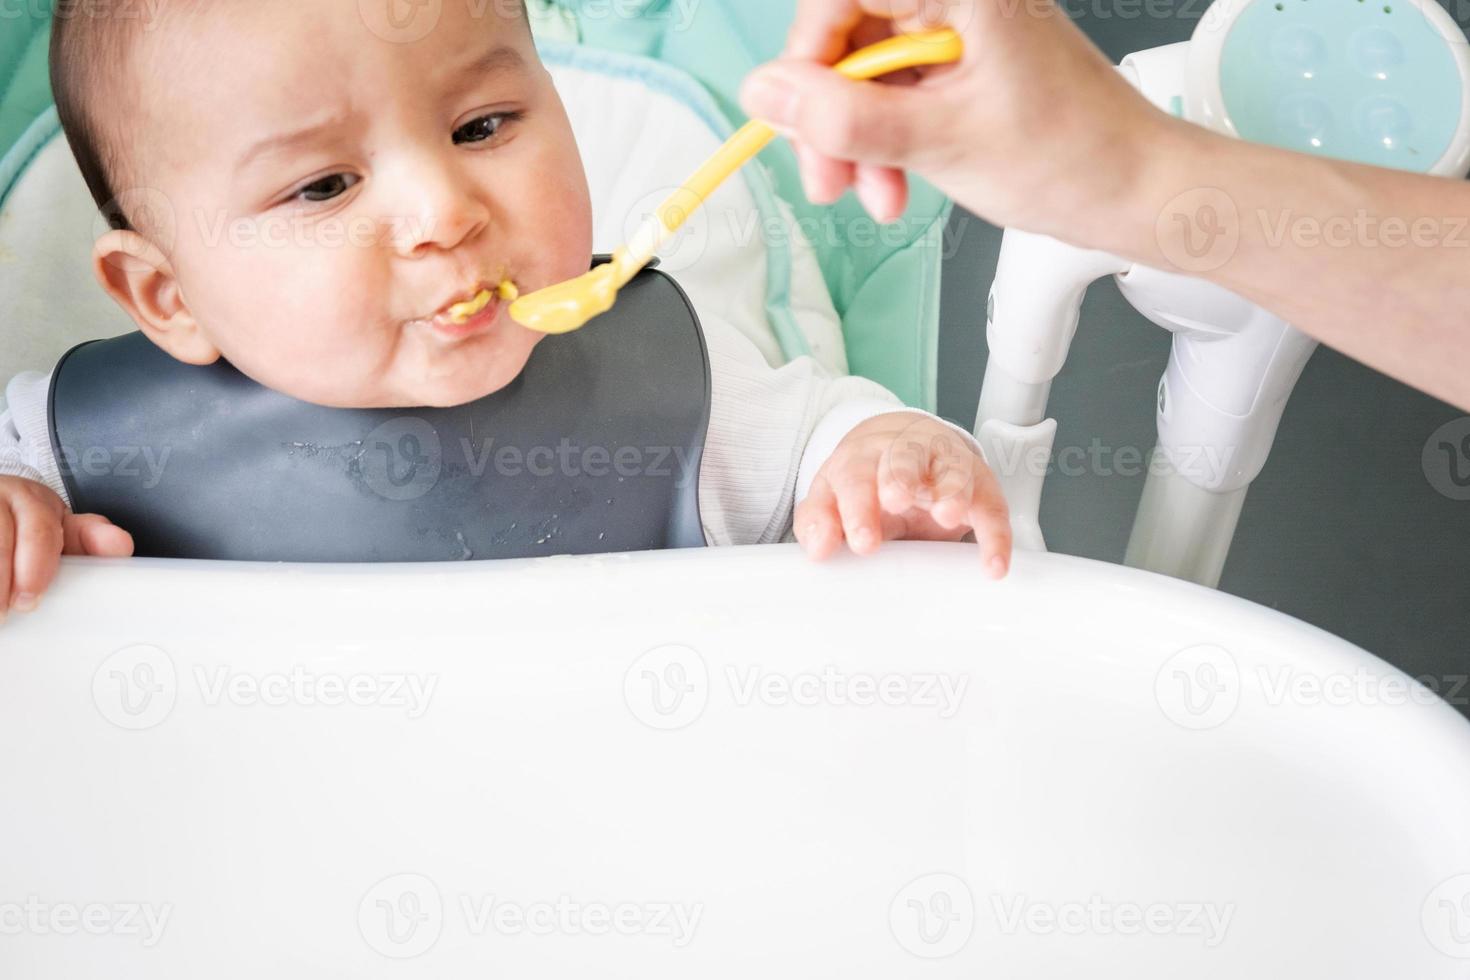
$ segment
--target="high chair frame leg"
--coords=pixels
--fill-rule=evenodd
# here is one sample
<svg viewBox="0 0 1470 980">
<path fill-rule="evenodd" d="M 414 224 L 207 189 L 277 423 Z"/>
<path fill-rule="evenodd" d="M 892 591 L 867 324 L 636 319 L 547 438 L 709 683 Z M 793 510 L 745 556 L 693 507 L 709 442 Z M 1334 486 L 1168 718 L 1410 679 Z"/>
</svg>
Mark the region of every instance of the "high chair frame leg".
<svg viewBox="0 0 1470 980">
<path fill-rule="evenodd" d="M 1290 394 L 1316 343 L 1278 318 L 1225 289 L 1196 278 L 1127 263 L 1104 253 L 1084 251 L 1046 237 L 1006 230 L 986 315 L 990 351 L 975 430 L 1008 499 L 1016 546 L 1037 551 L 1046 548 L 1038 520 L 1041 491 L 1056 431 L 1056 421 L 1044 417 L 1052 381 L 1066 360 L 1087 286 L 1102 275 L 1114 274 L 1122 295 L 1151 321 L 1175 334 L 1169 364 L 1159 386 L 1156 412 L 1158 436 L 1124 563 L 1214 587 L 1218 584 L 1248 488 L 1264 466 Z"/>
<path fill-rule="evenodd" d="M 1098 278 L 1127 270 L 1129 263 L 1108 253 L 1080 249 L 1046 236 L 1008 229 L 1004 233 L 996 277 L 987 301 L 986 330 L 989 353 L 974 432 L 1001 484 L 1010 509 L 1012 530 L 1016 546 L 1028 550 L 1046 550 L 1039 524 L 1039 502 L 1056 430 L 1056 421 L 1044 417 L 1052 381 L 1061 370 L 1075 334 L 1080 308 L 1087 287 Z"/>
<path fill-rule="evenodd" d="M 1169 363 L 1159 385 L 1156 406 L 1158 437 L 1124 563 L 1214 587 L 1218 584 L 1248 489 L 1265 465 L 1289 396 L 1317 344 L 1282 320 L 1225 290 L 1197 279 L 1138 266 L 1118 278 L 1120 292 L 1152 321 L 1175 333 Z"/>
</svg>

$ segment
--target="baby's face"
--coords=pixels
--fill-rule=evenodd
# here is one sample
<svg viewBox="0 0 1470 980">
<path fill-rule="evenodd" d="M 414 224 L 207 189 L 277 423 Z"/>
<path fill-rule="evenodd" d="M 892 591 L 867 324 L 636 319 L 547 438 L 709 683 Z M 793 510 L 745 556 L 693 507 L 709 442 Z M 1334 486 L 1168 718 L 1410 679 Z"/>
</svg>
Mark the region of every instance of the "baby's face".
<svg viewBox="0 0 1470 980">
<path fill-rule="evenodd" d="M 136 183 L 161 196 L 173 211 L 172 234 L 154 236 L 166 259 L 161 280 L 144 286 L 144 308 L 176 313 L 149 333 L 178 356 L 199 362 L 217 353 L 262 384 L 310 402 L 358 407 L 462 404 L 501 388 L 520 372 L 539 336 L 512 322 L 502 301 L 461 325 L 452 322 L 445 308 L 507 278 L 525 292 L 581 274 L 591 259 L 591 213 L 585 177 L 564 108 L 536 54 L 528 27 L 507 0 L 473 3 L 445 2 L 435 29 L 409 44 L 384 39 L 364 22 L 359 0 L 252 0 L 248 3 L 173 5 L 135 59 L 143 111 L 130 159 Z"/>
</svg>

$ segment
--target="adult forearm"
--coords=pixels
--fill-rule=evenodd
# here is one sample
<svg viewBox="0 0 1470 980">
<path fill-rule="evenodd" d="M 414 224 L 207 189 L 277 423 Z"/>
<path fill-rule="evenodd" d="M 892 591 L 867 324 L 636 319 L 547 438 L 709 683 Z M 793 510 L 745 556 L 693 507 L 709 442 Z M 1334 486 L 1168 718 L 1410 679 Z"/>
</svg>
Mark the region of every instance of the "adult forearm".
<svg viewBox="0 0 1470 980">
<path fill-rule="evenodd" d="M 1225 138 L 1182 123 L 1171 123 L 1158 135 L 1128 197 L 1111 201 L 1106 219 L 1089 223 L 1090 244 L 1160 268 L 1172 268 L 1205 277 L 1255 302 L 1323 342 L 1375 368 L 1470 411 L 1470 183 L 1317 158 Z"/>
</svg>

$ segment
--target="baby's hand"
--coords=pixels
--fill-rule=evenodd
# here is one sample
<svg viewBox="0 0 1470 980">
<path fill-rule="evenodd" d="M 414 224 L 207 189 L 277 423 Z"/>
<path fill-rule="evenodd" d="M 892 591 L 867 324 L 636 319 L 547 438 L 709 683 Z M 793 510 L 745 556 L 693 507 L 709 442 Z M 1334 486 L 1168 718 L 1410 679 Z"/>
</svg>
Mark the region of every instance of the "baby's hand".
<svg viewBox="0 0 1470 980">
<path fill-rule="evenodd" d="M 807 497 L 795 507 L 796 537 L 813 559 L 830 556 L 845 539 L 857 554 L 873 553 L 883 540 L 959 540 L 973 529 L 987 570 L 995 579 L 1006 575 L 1012 546 L 1008 510 L 996 478 L 972 444 L 944 423 L 923 414 L 899 411 L 870 418 L 849 432 L 815 477 Z"/>
<path fill-rule="evenodd" d="M 21 612 L 31 612 L 54 577 L 62 554 L 119 557 L 130 557 L 134 548 L 131 536 L 98 514 L 76 515 L 69 512 L 60 497 L 45 485 L 20 477 L 0 476 L 0 622 L 11 609 Z"/>
</svg>

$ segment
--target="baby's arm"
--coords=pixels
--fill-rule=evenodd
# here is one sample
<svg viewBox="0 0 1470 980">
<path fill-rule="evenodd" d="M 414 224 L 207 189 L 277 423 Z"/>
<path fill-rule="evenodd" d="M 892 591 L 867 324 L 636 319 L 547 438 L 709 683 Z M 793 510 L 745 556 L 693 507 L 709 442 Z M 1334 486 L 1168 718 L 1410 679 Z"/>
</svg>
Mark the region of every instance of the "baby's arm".
<svg viewBox="0 0 1470 980">
<path fill-rule="evenodd" d="M 885 538 L 958 540 L 973 528 L 991 574 L 1004 574 L 1010 554 L 1010 535 L 1005 506 L 998 484 L 969 435 L 929 414 L 909 409 L 883 387 L 860 377 L 832 377 L 811 358 L 800 358 L 776 368 L 770 367 L 746 337 L 716 314 L 702 313 L 712 369 L 711 419 L 700 478 L 700 508 L 708 541 L 713 545 L 765 543 L 789 536 L 795 507 L 796 537 L 813 557 L 825 557 L 848 539 L 858 553 L 870 553 Z"/>
<path fill-rule="evenodd" d="M 30 612 L 54 578 L 62 554 L 128 557 L 133 551 L 132 537 L 100 515 L 72 515 L 57 489 L 47 484 L 60 479 L 51 449 L 45 419 L 45 379 L 36 375 L 21 375 L 7 389 L 7 410 L 0 414 L 0 622 L 12 610 Z"/>
</svg>

